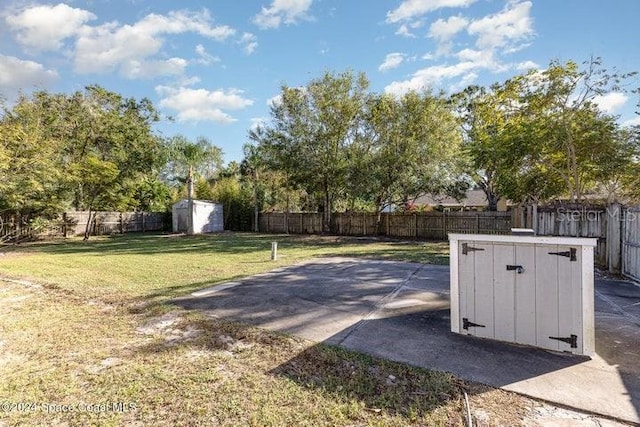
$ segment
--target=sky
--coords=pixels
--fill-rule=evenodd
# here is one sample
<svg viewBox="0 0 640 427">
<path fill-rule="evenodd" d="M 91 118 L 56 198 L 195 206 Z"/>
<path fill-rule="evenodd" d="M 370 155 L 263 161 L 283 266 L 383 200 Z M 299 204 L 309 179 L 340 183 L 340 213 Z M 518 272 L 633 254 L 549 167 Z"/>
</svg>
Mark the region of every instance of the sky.
<svg viewBox="0 0 640 427">
<path fill-rule="evenodd" d="M 346 70 L 366 73 L 372 92 L 401 94 L 411 89 L 453 93 L 471 84 L 490 85 L 531 69 L 543 69 L 553 60 L 582 62 L 600 56 L 606 68 L 622 71 L 640 71 L 640 0 L 235 0 L 76 0 L 47 2 L 35 0 L 0 0 L 0 96 L 9 106 L 19 93 L 29 94 L 34 90 L 71 93 L 94 83 L 126 97 L 149 98 L 166 119 L 156 125 L 154 130 L 165 136 L 183 135 L 193 141 L 202 136 L 223 149 L 225 162 L 240 161 L 250 128 L 269 120 L 270 104 L 278 95 L 282 86 L 303 86 L 327 72 L 340 73 Z M 620 124 L 640 124 L 640 117 L 635 113 L 638 95 L 620 92 L 599 98 L 600 109 L 619 116 Z M 635 77 L 628 88 L 640 87 L 640 79 Z"/>
</svg>

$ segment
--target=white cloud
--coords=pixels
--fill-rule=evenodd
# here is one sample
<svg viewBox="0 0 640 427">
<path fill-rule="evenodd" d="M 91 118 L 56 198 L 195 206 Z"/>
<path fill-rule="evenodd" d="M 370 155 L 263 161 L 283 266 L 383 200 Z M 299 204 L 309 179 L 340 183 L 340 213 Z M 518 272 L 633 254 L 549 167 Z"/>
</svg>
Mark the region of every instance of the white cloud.
<svg viewBox="0 0 640 427">
<path fill-rule="evenodd" d="M 453 85 L 449 88 L 451 92 L 457 92 L 462 90 L 476 81 L 478 77 L 478 74 L 474 72 L 470 72 L 468 73 L 463 75 L 462 79 L 460 81 Z"/>
<path fill-rule="evenodd" d="M 76 42 L 75 61 L 75 70 L 79 73 L 106 73 L 117 71 L 131 78 L 131 69 L 136 69 L 138 63 L 144 63 L 159 53 L 165 42 L 162 36 L 168 34 L 196 33 L 200 35 L 220 41 L 224 40 L 234 34 L 235 30 L 225 25 L 212 27 L 210 14 L 205 10 L 201 12 L 173 11 L 166 15 L 151 14 L 132 25 L 120 25 L 114 22 L 94 27 L 83 26 Z M 164 70 L 169 74 L 174 74 L 177 63 L 169 59 L 160 71 Z M 149 73 L 139 73 L 141 78 Z"/>
<path fill-rule="evenodd" d="M 47 69 L 41 64 L 28 60 L 24 60 L 11 56 L 0 55 L 0 95 L 10 98 L 14 96 L 21 90 L 30 89 L 34 87 L 45 87 L 58 79 L 58 74 L 55 70 Z"/>
<path fill-rule="evenodd" d="M 210 25 L 212 20 L 208 11 L 204 10 L 200 12 L 193 12 L 185 10 L 179 11 L 172 11 L 167 15 L 150 14 L 134 25 L 135 29 L 141 32 L 152 35 L 161 34 L 179 34 L 191 32 L 220 41 L 222 41 L 235 34 L 235 30 L 226 25 L 214 26 Z"/>
<path fill-rule="evenodd" d="M 440 19 L 431 24 L 428 36 L 434 38 L 441 42 L 448 41 L 461 31 L 466 28 L 469 22 L 466 18 L 458 16 L 452 16 L 446 20 Z"/>
<path fill-rule="evenodd" d="M 242 36 L 239 43 L 243 45 L 243 49 L 248 56 L 254 53 L 258 46 L 257 37 L 251 33 L 245 32 Z"/>
<path fill-rule="evenodd" d="M 533 21 L 530 15 L 532 5 L 531 1 L 517 2 L 510 1 L 502 11 L 495 14 L 486 16 L 470 23 L 468 27 L 468 34 L 477 36 L 476 46 L 482 49 L 491 49 L 504 48 L 511 51 L 517 50 L 517 46 L 529 39 L 534 35 L 533 26 Z"/>
<path fill-rule="evenodd" d="M 516 69 L 520 71 L 526 71 L 535 69 L 539 69 L 539 65 L 531 60 L 528 60 L 523 62 L 516 64 Z"/>
<path fill-rule="evenodd" d="M 85 10 L 74 8 L 62 3 L 55 6 L 44 5 L 27 8 L 16 14 L 6 16 L 5 20 L 9 28 L 16 32 L 16 38 L 23 46 L 40 50 L 57 50 L 62 48 L 64 40 L 76 34 L 86 22 L 96 19 L 94 14 Z"/>
<path fill-rule="evenodd" d="M 477 0 L 404 0 L 397 8 L 387 13 L 386 23 L 397 23 L 403 21 L 407 21 L 439 9 L 448 7 L 450 8 L 463 7 L 467 7 Z"/>
<path fill-rule="evenodd" d="M 288 25 L 297 23 L 300 19 L 309 19 L 307 12 L 308 12 L 313 0 L 273 0 L 270 6 L 261 8 L 261 12 L 254 16 L 253 21 L 256 25 L 262 29 L 278 28 L 283 23 Z"/>
<path fill-rule="evenodd" d="M 640 126 L 640 116 L 638 116 L 633 119 L 630 119 L 623 122 L 623 126 Z"/>
<path fill-rule="evenodd" d="M 402 24 L 394 34 L 409 38 L 415 38 L 416 36 L 409 30 L 409 26 L 405 24 Z"/>
<path fill-rule="evenodd" d="M 386 55 L 384 62 L 379 66 L 378 70 L 382 72 L 388 71 L 388 70 L 396 68 L 401 65 L 404 60 L 406 55 L 402 53 L 391 53 Z"/>
<path fill-rule="evenodd" d="M 454 58 L 458 63 L 432 66 L 418 70 L 409 79 L 402 81 L 394 81 L 385 88 L 387 92 L 400 94 L 410 90 L 418 90 L 444 84 L 450 90 L 457 90 L 475 81 L 480 71 L 485 70 L 495 73 L 516 69 L 525 70 L 539 67 L 533 61 L 527 61 L 515 64 L 503 61 L 503 57 L 524 47 L 535 36 L 531 15 L 531 1 L 509 0 L 499 12 L 472 20 L 459 16 L 454 16 L 444 19 L 439 19 L 431 24 L 428 35 L 439 43 L 436 52 L 424 55 L 421 59 L 430 60 L 440 57 Z M 468 6 L 471 2 L 437 0 L 429 1 L 407 0 L 397 9 L 387 15 L 387 21 L 403 21 L 442 7 L 457 7 Z M 474 48 L 467 48 L 453 52 L 454 38 L 465 29 L 469 36 L 475 37 Z"/>
<path fill-rule="evenodd" d="M 612 114 L 615 112 L 627 102 L 628 96 L 623 93 L 619 92 L 612 92 L 604 95 L 596 96 L 592 101 L 598 106 L 600 110 L 607 114 Z"/>
<path fill-rule="evenodd" d="M 269 119 L 270 118 L 264 117 L 258 117 L 256 118 L 251 118 L 251 124 L 250 129 L 253 130 L 267 123 Z"/>
<path fill-rule="evenodd" d="M 385 92 L 391 94 L 400 95 L 411 90 L 420 90 L 432 88 L 443 81 L 448 79 L 462 77 L 463 79 L 470 74 L 479 66 L 473 62 L 469 61 L 460 63 L 453 65 L 440 65 L 428 67 L 417 71 L 409 80 L 403 81 L 395 81 L 385 87 Z"/>
<path fill-rule="evenodd" d="M 187 65 L 187 61 L 181 58 L 171 58 L 167 60 L 161 60 L 143 61 L 131 60 L 123 64 L 120 69 L 122 76 L 129 79 L 146 78 L 151 78 L 159 76 L 176 75 L 182 75 Z"/>
<path fill-rule="evenodd" d="M 196 53 L 199 57 L 197 62 L 204 65 L 211 65 L 209 64 L 220 62 L 220 58 L 212 55 L 207 52 L 205 47 L 201 44 L 198 44 L 195 49 Z"/>
<path fill-rule="evenodd" d="M 156 91 L 162 98 L 159 103 L 160 107 L 177 111 L 177 120 L 182 121 L 214 121 L 220 123 L 230 123 L 237 120 L 225 111 L 230 110 L 240 110 L 253 104 L 253 101 L 242 96 L 243 92 L 237 89 L 220 90 L 210 91 L 203 89 L 195 89 L 184 87 L 157 86 Z"/>
<path fill-rule="evenodd" d="M 420 20 L 415 21 L 410 23 L 405 23 L 401 24 L 397 31 L 394 34 L 410 38 L 414 38 L 417 36 L 412 31 L 420 28 L 424 25 L 424 21 Z"/>
<path fill-rule="evenodd" d="M 268 107 L 272 108 L 273 107 L 280 105 L 282 102 L 282 94 L 278 94 L 268 99 L 266 103 Z"/>
<path fill-rule="evenodd" d="M 444 55 L 449 54 L 453 46 L 452 40 L 454 36 L 466 28 L 469 23 L 468 19 L 457 16 L 452 16 L 446 20 L 440 19 L 431 24 L 428 36 L 437 40 L 438 46 L 436 54 L 439 55 Z"/>
</svg>

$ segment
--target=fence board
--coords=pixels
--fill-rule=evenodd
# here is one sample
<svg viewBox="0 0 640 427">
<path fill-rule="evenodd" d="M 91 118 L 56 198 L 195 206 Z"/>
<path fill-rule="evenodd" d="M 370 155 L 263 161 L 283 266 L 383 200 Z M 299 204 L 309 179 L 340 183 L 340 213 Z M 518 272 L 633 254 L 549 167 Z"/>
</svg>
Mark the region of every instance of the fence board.
<svg viewBox="0 0 640 427">
<path fill-rule="evenodd" d="M 640 281 L 640 207 L 626 208 L 623 217 L 623 231 L 622 254 L 622 273 L 626 276 Z"/>
</svg>

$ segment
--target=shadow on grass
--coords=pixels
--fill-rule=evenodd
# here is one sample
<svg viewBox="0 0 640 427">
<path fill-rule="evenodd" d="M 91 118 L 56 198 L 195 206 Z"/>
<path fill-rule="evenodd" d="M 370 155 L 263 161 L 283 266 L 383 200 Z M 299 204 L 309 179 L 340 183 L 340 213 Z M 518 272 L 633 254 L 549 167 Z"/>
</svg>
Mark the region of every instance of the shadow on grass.
<svg viewBox="0 0 640 427">
<path fill-rule="evenodd" d="M 271 374 L 287 378 L 306 388 L 317 390 L 344 401 L 354 400 L 361 403 L 363 407 L 369 410 L 380 411 L 390 415 L 399 415 L 413 421 L 427 416 L 437 409 L 453 401 L 457 407 L 460 402 L 460 391 L 459 386 L 463 384 L 450 374 L 423 369 L 396 362 L 377 358 L 331 345 L 319 344 L 307 349 L 271 371 Z"/>
<path fill-rule="evenodd" d="M 354 351 L 323 343 L 311 345 L 302 340 L 280 332 L 264 330 L 247 324 L 216 318 L 199 318 L 185 322 L 182 326 L 205 332 L 194 339 L 172 342 L 155 342 L 139 348 L 138 352 L 154 354 L 170 351 L 177 345 L 221 355 L 222 359 L 232 357 L 241 361 L 235 369 L 248 371 L 235 373 L 255 386 L 245 390 L 248 400 L 261 393 L 274 393 L 274 391 L 261 389 L 281 385 L 283 389 L 275 393 L 290 393 L 283 401 L 297 401 L 296 406 L 282 410 L 304 411 L 309 405 L 315 408 L 326 405 L 332 407 L 331 412 L 336 413 L 335 405 L 339 405 L 339 424 L 352 425 L 343 416 L 358 424 L 366 420 L 376 420 L 388 416 L 400 418 L 401 425 L 416 423 L 420 425 L 459 425 L 462 421 L 462 403 L 460 387 L 465 387 L 464 383 L 447 373 L 437 372 L 375 357 Z M 282 384 L 282 380 L 296 384 L 303 391 L 293 391 Z M 445 408 L 441 413 L 435 413 L 439 408 Z M 398 425 L 398 419 L 388 424 Z M 232 369 L 227 361 L 226 369 Z M 273 367 L 263 370 L 265 365 Z M 307 391 L 314 393 L 311 398 Z M 258 381 L 253 380 L 257 374 Z"/>
<path fill-rule="evenodd" d="M 189 254 L 221 253 L 226 254 L 246 254 L 270 251 L 272 241 L 278 241 L 280 252 L 303 250 L 316 250 L 324 252 L 321 256 L 351 256 L 437 264 L 448 264 L 448 245 L 444 242 L 401 241 L 392 239 L 364 238 L 341 236 L 275 235 L 248 233 L 224 232 L 224 233 L 189 236 L 173 234 L 157 234 L 133 233 L 118 235 L 94 237 L 88 241 L 74 239 L 34 243 L 7 248 L 6 251 L 39 252 L 54 254 L 136 255 Z"/>
</svg>

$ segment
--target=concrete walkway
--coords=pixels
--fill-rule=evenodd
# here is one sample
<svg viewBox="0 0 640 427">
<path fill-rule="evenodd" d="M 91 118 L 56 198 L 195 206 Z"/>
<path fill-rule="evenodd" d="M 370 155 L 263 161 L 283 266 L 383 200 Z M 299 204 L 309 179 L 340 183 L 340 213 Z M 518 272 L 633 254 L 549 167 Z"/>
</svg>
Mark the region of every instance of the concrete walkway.
<svg viewBox="0 0 640 427">
<path fill-rule="evenodd" d="M 454 334 L 449 331 L 449 266 L 344 258 L 322 258 L 206 289 L 175 301 L 184 308 L 205 310 L 211 315 L 293 334 L 317 342 L 325 342 L 426 368 L 450 372 L 461 378 L 491 385 L 557 404 L 634 423 L 640 423 L 640 288 L 623 281 L 596 279 L 596 356 L 592 359 Z"/>
</svg>

